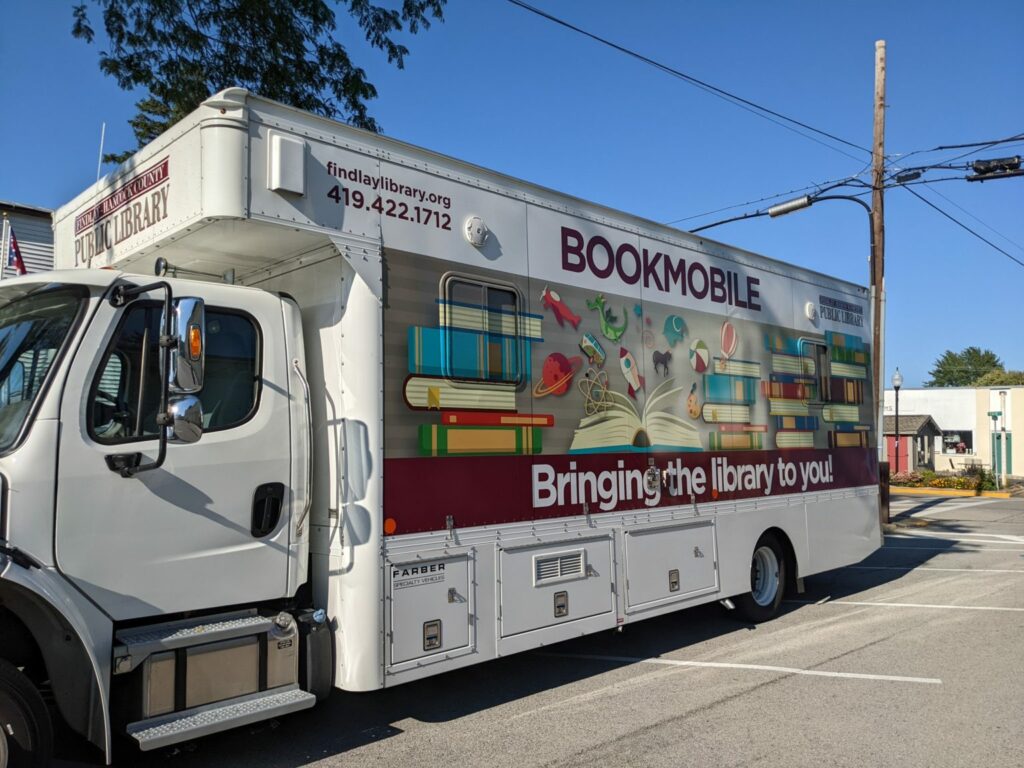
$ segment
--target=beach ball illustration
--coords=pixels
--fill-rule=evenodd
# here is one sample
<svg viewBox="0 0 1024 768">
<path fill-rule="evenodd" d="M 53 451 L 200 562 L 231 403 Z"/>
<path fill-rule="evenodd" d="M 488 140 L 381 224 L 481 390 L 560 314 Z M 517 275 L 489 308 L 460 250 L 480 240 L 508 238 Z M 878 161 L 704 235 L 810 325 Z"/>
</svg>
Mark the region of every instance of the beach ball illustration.
<svg viewBox="0 0 1024 768">
<path fill-rule="evenodd" d="M 697 339 L 690 345 L 689 356 L 690 364 L 697 373 L 704 373 L 708 369 L 710 361 L 710 353 L 707 345 L 703 340 Z"/>
</svg>

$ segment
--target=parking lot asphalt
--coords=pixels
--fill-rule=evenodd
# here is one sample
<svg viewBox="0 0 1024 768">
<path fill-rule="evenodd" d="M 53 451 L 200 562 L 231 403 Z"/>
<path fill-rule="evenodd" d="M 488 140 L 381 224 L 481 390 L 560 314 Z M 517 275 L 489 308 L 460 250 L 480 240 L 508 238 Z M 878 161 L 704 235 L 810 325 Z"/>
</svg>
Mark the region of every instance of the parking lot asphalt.
<svg viewBox="0 0 1024 768">
<path fill-rule="evenodd" d="M 116 765 L 201 767 L 258 766 L 495 766 L 1022 766 L 1024 757 L 1024 499 L 894 497 L 884 547 L 860 564 L 808 578 L 804 594 L 789 596 L 778 619 L 755 627 L 741 623 L 715 603 L 628 626 L 622 634 L 602 633 L 370 695 L 338 693 L 310 712 L 150 754 L 121 750 Z M 94 764 L 83 750 L 66 747 L 61 768 Z"/>
</svg>

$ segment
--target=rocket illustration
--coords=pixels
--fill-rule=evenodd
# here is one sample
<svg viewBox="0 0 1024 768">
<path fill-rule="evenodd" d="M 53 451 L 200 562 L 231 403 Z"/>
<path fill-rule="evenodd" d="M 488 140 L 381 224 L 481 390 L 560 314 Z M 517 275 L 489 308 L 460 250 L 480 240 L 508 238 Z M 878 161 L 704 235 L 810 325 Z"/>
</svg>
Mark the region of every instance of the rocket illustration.
<svg viewBox="0 0 1024 768">
<path fill-rule="evenodd" d="M 575 314 L 561 299 L 558 293 L 550 290 L 546 285 L 541 295 L 541 300 L 544 307 L 551 309 L 560 327 L 564 327 L 564 322 L 567 321 L 572 325 L 573 329 L 577 329 L 581 321 L 580 316 Z"/>
<path fill-rule="evenodd" d="M 631 353 L 624 347 L 620 347 L 620 364 L 623 375 L 628 385 L 627 394 L 636 400 L 636 394 L 638 390 L 644 389 L 645 384 L 643 376 L 639 375 L 635 359 Z"/>
</svg>

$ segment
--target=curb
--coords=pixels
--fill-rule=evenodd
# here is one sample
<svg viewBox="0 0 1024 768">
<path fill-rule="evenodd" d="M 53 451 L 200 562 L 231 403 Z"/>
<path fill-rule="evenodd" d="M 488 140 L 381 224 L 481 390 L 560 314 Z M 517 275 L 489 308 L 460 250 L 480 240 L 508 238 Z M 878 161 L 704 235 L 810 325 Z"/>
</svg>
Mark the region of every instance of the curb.
<svg viewBox="0 0 1024 768">
<path fill-rule="evenodd" d="M 929 488 L 904 487 L 890 486 L 890 495 L 897 495 L 945 496 L 952 497 L 983 497 L 1003 499 L 1013 498 L 1011 492 L 993 491 L 978 491 L 955 489 Z"/>
</svg>

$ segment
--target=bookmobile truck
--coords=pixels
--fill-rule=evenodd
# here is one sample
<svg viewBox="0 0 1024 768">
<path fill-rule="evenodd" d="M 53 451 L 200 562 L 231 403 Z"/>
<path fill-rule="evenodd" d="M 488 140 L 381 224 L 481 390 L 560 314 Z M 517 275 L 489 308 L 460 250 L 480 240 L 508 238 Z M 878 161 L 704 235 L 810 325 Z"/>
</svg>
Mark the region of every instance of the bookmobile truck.
<svg viewBox="0 0 1024 768">
<path fill-rule="evenodd" d="M 49 708 L 111 758 L 117 737 L 146 751 L 313 706 L 332 690 L 373 691 L 715 600 L 758 622 L 776 614 L 785 588 L 806 576 L 859 561 L 880 546 L 874 394 L 871 390 L 868 294 L 862 287 L 736 249 L 230 89 L 220 93 L 54 214 L 57 271 L 0 282 L 0 768 L 46 765 L 53 748 Z"/>
</svg>

